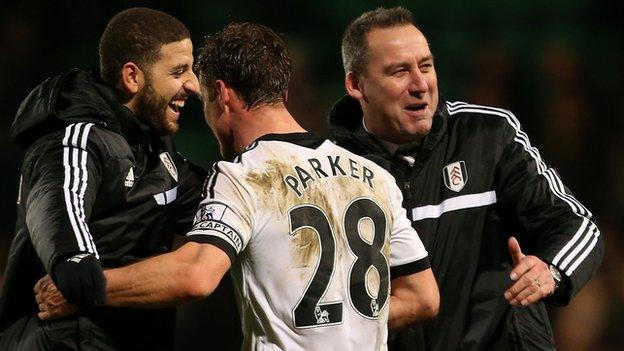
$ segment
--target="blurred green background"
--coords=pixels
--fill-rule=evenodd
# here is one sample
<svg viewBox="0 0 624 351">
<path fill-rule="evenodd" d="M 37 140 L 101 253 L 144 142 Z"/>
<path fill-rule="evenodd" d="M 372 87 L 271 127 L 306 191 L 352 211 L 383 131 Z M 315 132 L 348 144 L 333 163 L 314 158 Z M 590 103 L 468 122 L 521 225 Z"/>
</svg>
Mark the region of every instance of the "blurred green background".
<svg viewBox="0 0 624 351">
<path fill-rule="evenodd" d="M 146 6 L 165 11 L 182 20 L 191 30 L 196 48 L 200 45 L 203 37 L 233 21 L 252 21 L 262 23 L 283 34 L 294 60 L 289 106 L 292 112 L 305 127 L 322 133 L 326 131 L 326 115 L 331 106 L 343 93 L 343 75 L 339 50 L 341 35 L 348 22 L 363 12 L 381 5 L 388 7 L 401 5 L 413 11 L 417 22 L 428 38 L 435 56 L 441 94 L 449 99 L 504 107 L 513 111 L 547 162 L 555 166 L 568 186 L 596 215 L 607 244 L 605 261 L 598 275 L 568 308 L 553 309 L 554 328 L 560 350 L 623 350 L 624 343 L 621 331 L 624 326 L 624 246 L 624 154 L 624 101 L 622 88 L 624 53 L 623 2 L 578 0 L 536 1 L 338 1 L 320 0 L 315 2 L 245 1 L 84 1 L 43 1 L 1 2 L 0 29 L 0 161 L 2 168 L 0 226 L 0 270 L 4 268 L 8 246 L 13 234 L 16 197 L 22 153 L 9 137 L 10 125 L 20 102 L 34 86 L 49 76 L 73 67 L 97 70 L 97 42 L 108 20 L 118 11 L 135 6 Z M 198 303 L 181 308 L 179 350 L 236 349 L 240 335 L 231 329 L 237 322 L 230 299 L 226 293 L 217 293 L 212 304 Z M 205 126 L 198 99 L 194 99 L 185 106 L 181 120 L 182 130 L 175 138 L 181 152 L 205 167 L 219 159 L 215 141 Z"/>
</svg>

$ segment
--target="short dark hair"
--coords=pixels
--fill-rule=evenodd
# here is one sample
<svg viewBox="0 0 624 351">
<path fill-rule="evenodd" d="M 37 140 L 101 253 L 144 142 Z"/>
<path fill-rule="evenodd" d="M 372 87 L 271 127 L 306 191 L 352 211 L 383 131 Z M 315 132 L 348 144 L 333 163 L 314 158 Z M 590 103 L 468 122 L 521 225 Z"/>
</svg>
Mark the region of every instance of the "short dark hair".
<svg viewBox="0 0 624 351">
<path fill-rule="evenodd" d="M 351 72 L 364 73 L 367 50 L 367 34 L 374 29 L 380 29 L 389 28 L 406 25 L 415 25 L 412 14 L 410 11 L 402 7 L 396 7 L 388 9 L 381 7 L 364 13 L 348 25 L 343 35 L 342 44 L 341 48 L 342 52 L 343 66 L 346 73 Z"/>
<path fill-rule="evenodd" d="M 264 25 L 246 22 L 230 24 L 213 35 L 207 36 L 204 45 L 200 50 L 195 68 L 203 86 L 209 89 L 210 94 L 214 91 L 213 81 L 221 80 L 233 88 L 244 102 L 245 108 L 250 109 L 261 104 L 284 103 L 291 75 L 291 58 L 280 36 Z"/>
<path fill-rule="evenodd" d="M 110 20 L 100 39 L 99 48 L 100 73 L 104 81 L 112 86 L 116 86 L 121 76 L 121 68 L 128 62 L 133 62 L 140 66 L 144 66 L 140 68 L 149 71 L 149 65 L 157 60 L 162 46 L 171 43 L 190 38 L 190 32 L 182 22 L 170 15 L 160 11 L 142 7 L 138 7 L 121 11 Z"/>
</svg>

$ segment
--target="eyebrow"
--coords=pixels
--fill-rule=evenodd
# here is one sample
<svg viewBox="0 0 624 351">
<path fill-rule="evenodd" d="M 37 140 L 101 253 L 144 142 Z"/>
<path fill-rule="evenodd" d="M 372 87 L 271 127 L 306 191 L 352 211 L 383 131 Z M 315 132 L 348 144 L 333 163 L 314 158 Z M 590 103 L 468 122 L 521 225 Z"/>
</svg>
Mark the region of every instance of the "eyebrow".
<svg viewBox="0 0 624 351">
<path fill-rule="evenodd" d="M 402 61 L 400 62 L 392 63 L 385 67 L 384 71 L 386 72 L 390 72 L 398 68 L 403 67 L 408 67 L 412 65 L 408 62 L 406 61 Z"/>
<path fill-rule="evenodd" d="M 419 64 L 423 64 L 421 63 L 428 61 L 432 61 L 432 62 L 434 61 L 434 57 L 433 54 L 430 54 L 422 58 L 418 61 Z"/>
<path fill-rule="evenodd" d="M 407 61 L 399 61 L 401 62 L 392 63 L 387 66 L 384 70 L 386 72 L 390 72 L 395 69 L 397 68 L 404 67 L 409 67 L 413 64 Z M 422 64 L 429 61 L 433 62 L 434 58 L 433 54 L 430 54 L 418 60 L 418 65 Z"/>
</svg>

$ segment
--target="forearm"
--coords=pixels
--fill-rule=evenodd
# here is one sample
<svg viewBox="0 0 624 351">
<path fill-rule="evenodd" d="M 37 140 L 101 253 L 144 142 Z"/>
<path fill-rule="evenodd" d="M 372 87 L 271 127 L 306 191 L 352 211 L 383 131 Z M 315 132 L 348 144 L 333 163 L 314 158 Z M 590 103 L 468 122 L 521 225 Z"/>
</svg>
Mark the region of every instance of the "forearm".
<svg viewBox="0 0 624 351">
<path fill-rule="evenodd" d="M 105 275 L 107 279 L 106 302 L 107 306 L 126 307 L 153 308 L 171 306 L 186 301 L 202 298 L 211 294 L 231 265 L 230 259 L 225 252 L 215 246 L 208 244 L 200 244 L 190 242 L 171 253 L 159 256 L 122 268 L 106 270 Z M 51 280 L 50 276 L 45 275 L 35 286 L 35 298 L 40 310 L 39 319 L 56 319 L 65 317 L 76 312 L 77 308 L 67 302 Z"/>
<path fill-rule="evenodd" d="M 408 327 L 414 324 L 417 324 L 425 322 L 433 318 L 437 314 L 437 310 L 433 310 L 427 307 L 409 300 L 403 300 L 396 296 L 391 296 L 389 317 L 388 322 L 388 327 L 390 331 L 398 331 Z"/>
<path fill-rule="evenodd" d="M 182 283 L 189 279 L 185 276 L 190 268 L 184 262 L 171 262 L 169 254 L 160 256 L 122 268 L 106 270 L 105 275 L 107 280 L 106 301 L 106 306 L 125 307 L 140 307 L 152 308 L 172 306 L 181 302 L 192 300 L 196 297 L 188 292 L 186 285 Z"/>
<path fill-rule="evenodd" d="M 390 308 L 388 322 L 388 328 L 392 331 L 397 331 L 414 324 L 426 322 L 436 317 L 438 313 L 440 300 L 438 289 L 435 279 L 430 268 L 423 271 L 406 276 L 393 279 L 391 285 Z"/>
<path fill-rule="evenodd" d="M 171 306 L 184 302 L 199 299 L 210 295 L 214 290 L 229 267 L 229 260 L 225 254 L 215 247 L 193 243 L 188 243 L 174 252 L 154 257 L 129 266 L 105 271 L 107 282 L 106 305 L 120 307 L 136 307 L 151 308 Z M 219 256 L 219 252 L 226 257 L 226 262 Z"/>
</svg>

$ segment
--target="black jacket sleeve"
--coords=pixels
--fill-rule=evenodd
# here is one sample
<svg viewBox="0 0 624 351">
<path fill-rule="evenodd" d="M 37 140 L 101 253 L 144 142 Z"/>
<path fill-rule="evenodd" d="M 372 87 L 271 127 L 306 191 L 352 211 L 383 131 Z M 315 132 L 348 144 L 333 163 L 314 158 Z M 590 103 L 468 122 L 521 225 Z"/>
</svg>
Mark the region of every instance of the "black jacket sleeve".
<svg viewBox="0 0 624 351">
<path fill-rule="evenodd" d="M 603 238 L 590 211 L 577 200 L 563 183 L 554 169 L 546 165 L 537 149 L 531 145 L 527 135 L 521 130 L 519 122 L 511 114 L 504 128 L 504 151 L 497 167 L 496 190 L 498 201 L 508 208 L 519 223 L 521 230 L 519 240 L 528 253 L 537 256 L 547 263 L 555 265 L 567 278 L 566 291 L 561 292 L 553 302 L 566 305 L 570 300 L 592 277 L 601 263 L 604 252 Z"/>
<path fill-rule="evenodd" d="M 99 257 L 89 229 L 88 224 L 92 208 L 101 179 L 101 165 L 98 148 L 93 136 L 95 127 L 90 123 L 76 123 L 68 126 L 62 131 L 49 134 L 38 141 L 27 153 L 23 171 L 25 186 L 27 190 L 25 207 L 27 227 L 36 251 L 47 271 L 51 272 L 57 259 L 80 253 L 89 253 Z"/>
</svg>

